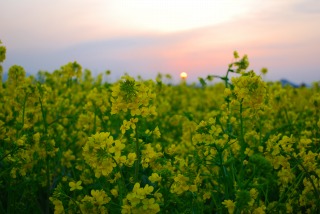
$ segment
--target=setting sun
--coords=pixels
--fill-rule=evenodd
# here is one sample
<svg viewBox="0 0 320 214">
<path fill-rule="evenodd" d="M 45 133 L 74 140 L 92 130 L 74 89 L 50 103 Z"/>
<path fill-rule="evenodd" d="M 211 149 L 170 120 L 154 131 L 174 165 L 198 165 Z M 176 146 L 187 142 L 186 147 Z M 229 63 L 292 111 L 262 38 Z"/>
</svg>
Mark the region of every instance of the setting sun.
<svg viewBox="0 0 320 214">
<path fill-rule="evenodd" d="M 187 74 L 186 72 L 182 72 L 180 75 L 180 76 L 182 79 L 186 79 L 188 75 Z"/>
</svg>

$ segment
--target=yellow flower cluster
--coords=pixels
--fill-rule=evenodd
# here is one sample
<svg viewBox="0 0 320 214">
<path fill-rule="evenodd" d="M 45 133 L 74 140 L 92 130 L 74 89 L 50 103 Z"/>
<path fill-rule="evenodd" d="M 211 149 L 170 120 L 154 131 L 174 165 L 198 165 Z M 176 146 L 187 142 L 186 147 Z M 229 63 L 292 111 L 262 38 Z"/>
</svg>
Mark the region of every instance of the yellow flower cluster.
<svg viewBox="0 0 320 214">
<path fill-rule="evenodd" d="M 146 117 L 152 115 L 157 115 L 157 112 L 155 110 L 155 106 L 152 104 L 156 96 L 152 91 L 146 82 L 136 82 L 132 77 L 128 76 L 124 76 L 122 81 L 117 83 L 112 86 L 112 96 L 111 101 L 112 105 L 111 110 L 111 114 L 116 114 L 120 112 L 126 112 L 129 110 L 132 116 L 137 116 L 141 115 L 142 117 Z"/>
<path fill-rule="evenodd" d="M 143 167 L 143 168 L 147 168 L 149 165 L 154 166 L 156 160 L 160 158 L 162 155 L 162 153 L 160 152 L 156 152 L 153 147 L 149 144 L 146 144 L 145 148 L 141 151 L 142 155 L 141 154 L 142 158 L 141 163 Z"/>
<path fill-rule="evenodd" d="M 121 157 L 121 153 L 125 146 L 120 140 L 114 140 L 110 133 L 107 132 L 103 133 L 98 133 L 89 138 L 86 144 L 84 145 L 82 154 L 87 164 L 91 166 L 95 173 L 95 175 L 98 179 L 102 175 L 107 177 L 113 170 L 116 165 L 121 163 L 125 163 L 126 158 Z"/>
<path fill-rule="evenodd" d="M 140 187 L 140 183 L 136 183 L 133 188 L 132 192 L 127 195 L 123 202 L 121 213 L 125 214 L 126 213 L 131 213 L 135 214 L 144 213 L 157 213 L 160 211 L 160 207 L 158 203 L 159 203 L 162 197 L 161 193 L 151 193 L 154 191 L 154 187 L 148 185 L 148 184 L 144 187 Z"/>
<path fill-rule="evenodd" d="M 107 214 L 108 212 L 108 211 L 104 205 L 110 202 L 111 198 L 102 190 L 91 190 L 91 196 L 86 195 L 81 201 L 80 208 L 81 212 L 84 213 L 94 213 Z"/>
<path fill-rule="evenodd" d="M 233 94 L 235 95 L 236 101 L 243 104 L 244 107 L 250 109 L 254 110 L 259 109 L 259 108 L 263 103 L 264 105 L 264 99 L 266 95 L 266 83 L 262 81 L 261 77 L 256 75 L 253 71 L 251 71 L 243 74 L 239 77 L 234 77 L 232 78 L 233 90 Z"/>
</svg>

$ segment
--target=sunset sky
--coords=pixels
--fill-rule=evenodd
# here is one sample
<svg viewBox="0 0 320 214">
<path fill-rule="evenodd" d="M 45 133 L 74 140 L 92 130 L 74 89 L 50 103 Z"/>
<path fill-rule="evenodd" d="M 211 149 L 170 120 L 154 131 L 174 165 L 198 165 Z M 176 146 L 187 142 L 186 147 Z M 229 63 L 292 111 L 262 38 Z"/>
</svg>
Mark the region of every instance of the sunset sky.
<svg viewBox="0 0 320 214">
<path fill-rule="evenodd" d="M 187 82 L 196 82 L 198 77 L 205 77 L 209 74 L 223 75 L 232 59 L 234 50 L 238 51 L 240 55 L 248 54 L 250 62 L 250 68 L 258 72 L 263 67 L 267 67 L 270 71 L 264 78 L 272 81 L 284 78 L 298 84 L 303 82 L 308 83 L 320 80 L 320 0 L 230 0 L 121 0 L 57 0 L 53 1 L 35 0 L 1 0 L 0 27 L 0 39 L 7 48 L 7 57 L 3 65 L 5 73 L 14 63 L 23 66 L 28 73 L 35 74 L 40 70 L 52 71 L 71 61 L 76 61 L 95 74 L 110 70 L 114 80 L 122 76 L 125 72 L 133 76 L 141 75 L 145 79 L 154 78 L 158 72 L 165 74 L 171 74 L 175 80 L 179 80 L 181 72 L 186 72 L 188 76 Z"/>
</svg>

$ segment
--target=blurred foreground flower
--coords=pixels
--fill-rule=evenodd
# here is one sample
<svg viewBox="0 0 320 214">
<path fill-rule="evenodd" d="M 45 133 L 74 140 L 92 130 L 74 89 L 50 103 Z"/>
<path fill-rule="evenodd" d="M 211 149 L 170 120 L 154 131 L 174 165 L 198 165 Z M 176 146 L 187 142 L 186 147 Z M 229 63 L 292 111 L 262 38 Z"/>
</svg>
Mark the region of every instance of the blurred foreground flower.
<svg viewBox="0 0 320 214">
<path fill-rule="evenodd" d="M 75 182 L 69 182 L 70 190 L 71 191 L 78 190 L 76 189 L 81 190 L 84 188 L 81 186 L 82 182 L 83 181 L 79 181 Z"/>
</svg>

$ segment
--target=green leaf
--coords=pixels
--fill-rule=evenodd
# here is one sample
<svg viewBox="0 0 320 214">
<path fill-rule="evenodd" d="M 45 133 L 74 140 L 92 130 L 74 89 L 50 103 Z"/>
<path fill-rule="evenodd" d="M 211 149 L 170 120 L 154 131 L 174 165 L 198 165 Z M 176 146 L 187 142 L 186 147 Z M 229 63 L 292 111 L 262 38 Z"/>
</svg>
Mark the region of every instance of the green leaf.
<svg viewBox="0 0 320 214">
<path fill-rule="evenodd" d="M 205 87 L 207 85 L 204 79 L 199 77 L 200 85 L 201 83 L 202 87 Z"/>
</svg>

